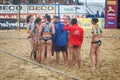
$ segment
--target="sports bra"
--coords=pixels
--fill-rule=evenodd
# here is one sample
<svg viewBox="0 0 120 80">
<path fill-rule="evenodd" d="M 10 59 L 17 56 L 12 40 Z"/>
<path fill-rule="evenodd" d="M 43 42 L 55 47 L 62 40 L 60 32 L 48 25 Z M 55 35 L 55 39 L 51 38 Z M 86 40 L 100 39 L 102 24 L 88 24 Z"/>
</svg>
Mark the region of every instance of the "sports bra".
<svg viewBox="0 0 120 80">
<path fill-rule="evenodd" d="M 96 29 L 96 34 L 100 34 L 100 27 L 98 27 L 97 31 Z M 94 31 L 93 28 L 91 32 L 93 35 Z"/>
<path fill-rule="evenodd" d="M 50 27 L 49 29 L 50 22 L 48 22 L 44 25 L 46 26 L 42 29 L 42 32 L 51 32 L 52 31 Z"/>
</svg>

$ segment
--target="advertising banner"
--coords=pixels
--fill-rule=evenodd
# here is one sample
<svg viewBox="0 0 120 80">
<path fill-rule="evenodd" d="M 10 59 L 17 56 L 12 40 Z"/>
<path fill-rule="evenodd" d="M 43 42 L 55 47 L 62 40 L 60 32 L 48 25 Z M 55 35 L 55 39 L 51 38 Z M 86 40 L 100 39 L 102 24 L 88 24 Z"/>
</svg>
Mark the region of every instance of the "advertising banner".
<svg viewBox="0 0 120 80">
<path fill-rule="evenodd" d="M 60 18 L 65 18 L 66 16 L 70 16 L 70 18 L 85 18 L 86 16 L 86 14 L 60 14 Z"/>
<path fill-rule="evenodd" d="M 19 6 L 17 5 L 0 5 L 0 14 L 18 14 L 19 12 Z M 20 13 L 25 13 L 23 14 L 27 13 L 27 5 L 20 5 Z"/>
<path fill-rule="evenodd" d="M 16 28 L 14 27 L 18 26 L 18 25 L 20 21 L 20 27 L 24 27 L 25 22 L 28 15 L 33 15 L 34 19 L 38 17 L 42 18 L 43 19 L 45 14 L 49 14 L 51 17 L 52 19 L 54 15 L 60 15 L 61 20 L 63 21 L 65 17 L 65 16 L 69 15 L 72 18 L 78 18 L 79 25 L 83 27 L 84 28 L 91 28 L 91 18 L 85 18 L 86 16 L 86 6 L 82 5 L 84 6 L 68 5 L 21 5 L 20 18 L 19 20 L 19 9 L 17 5 L 0 5 L 0 29 L 4 29 L 8 28 L 11 29 Z M 115 11 L 111 12 L 112 11 L 108 12 L 110 14 L 106 14 L 109 16 L 105 16 L 108 18 L 106 18 L 108 22 L 107 27 L 110 27 L 116 24 L 114 21 L 115 19 L 116 21 L 116 14 L 112 13 Z M 101 19 L 99 19 L 99 21 L 98 25 L 101 27 L 103 27 L 103 20 Z M 111 4 L 110 1 L 109 4 Z M 114 9 L 113 7 L 112 9 Z M 113 5 L 113 2 L 112 3 Z"/>
<path fill-rule="evenodd" d="M 69 14 L 83 14 L 87 13 L 86 10 L 86 6 L 84 5 L 81 6 L 77 5 L 78 6 L 74 5 L 60 5 L 60 14 L 64 14 L 62 13 L 66 14 L 64 13 Z"/>
<path fill-rule="evenodd" d="M 0 14 L 0 29 L 13 29 L 17 27 L 18 25 L 19 27 L 19 20 L 18 22 L 19 18 L 18 16 L 20 15 L 16 14 Z M 26 19 L 28 15 L 32 15 L 34 18 L 35 20 L 37 17 L 41 17 L 39 18 L 43 19 L 45 14 L 21 14 L 20 17 L 20 26 L 21 28 L 25 28 L 26 27 L 25 22 L 26 24 Z M 50 13 L 51 17 L 55 16 L 52 14 L 51 14 Z"/>
<path fill-rule="evenodd" d="M 16 29 L 18 27 L 18 23 L 16 19 L 0 19 L 0 30 L 7 29 Z M 21 28 L 26 28 L 26 26 L 24 22 L 21 22 L 20 25 Z"/>
<path fill-rule="evenodd" d="M 17 14 L 0 14 L 0 18 L 5 19 L 17 19 L 19 15 Z M 26 19 L 29 14 L 22 14 L 20 15 L 21 19 Z"/>
<path fill-rule="evenodd" d="M 18 19 L 19 17 L 18 18 L 19 15 L 17 14 L 0 14 L 0 18 L 5 19 Z M 21 19 L 26 19 L 27 17 L 27 16 L 31 15 L 35 18 L 40 17 L 42 20 L 44 18 L 45 14 L 20 14 L 20 16 Z M 52 19 L 55 14 L 48 14 L 51 16 Z"/>
<path fill-rule="evenodd" d="M 16 24 L 17 26 L 16 22 L 18 22 L 14 19 L 0 19 L 0 29 L 11 29 L 16 28 Z"/>
<path fill-rule="evenodd" d="M 116 28 L 117 26 L 117 0 L 107 0 L 106 3 L 106 21 L 105 19 L 106 23 L 105 21 L 106 25 L 105 23 L 107 29 L 108 28 Z"/>
<path fill-rule="evenodd" d="M 42 14 L 47 14 L 45 13 L 52 14 L 50 13 L 54 14 L 58 14 L 58 6 L 56 5 L 28 5 L 28 13 L 30 13 L 35 14 L 33 13 Z"/>
<path fill-rule="evenodd" d="M 88 29 L 92 28 L 91 19 L 92 18 L 78 18 L 78 24 L 82 27 L 86 29 Z M 103 28 L 102 22 L 102 18 L 98 18 L 99 22 L 98 23 L 99 27 Z"/>
<path fill-rule="evenodd" d="M 25 14 L 29 13 L 30 14 L 35 14 L 33 13 L 37 14 L 35 13 L 40 14 L 47 14 L 45 13 L 52 14 L 58 14 L 58 5 L 20 5 L 20 12 L 21 14 Z M 19 6 L 17 5 L 0 5 L 0 14 L 18 14 L 19 12 Z"/>
</svg>

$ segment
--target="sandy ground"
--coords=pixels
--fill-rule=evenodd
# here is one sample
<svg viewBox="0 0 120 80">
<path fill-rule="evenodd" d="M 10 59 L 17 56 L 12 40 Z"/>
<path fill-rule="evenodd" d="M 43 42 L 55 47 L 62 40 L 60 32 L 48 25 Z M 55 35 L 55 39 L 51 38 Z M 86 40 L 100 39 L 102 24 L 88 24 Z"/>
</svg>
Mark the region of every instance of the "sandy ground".
<svg viewBox="0 0 120 80">
<path fill-rule="evenodd" d="M 53 58 L 52 62 L 52 66 L 51 67 L 57 70 L 59 70 L 65 73 L 76 77 L 80 79 L 81 80 L 120 80 L 120 30 L 116 29 L 104 29 L 103 32 L 104 32 L 104 36 L 102 39 L 102 46 L 100 47 L 99 62 L 99 67 L 97 71 L 98 72 L 93 73 L 91 70 L 90 65 L 90 57 L 89 55 L 90 49 L 91 35 L 90 30 L 85 30 L 85 36 L 81 51 L 82 62 L 83 64 L 81 69 L 77 69 L 77 65 L 70 69 L 66 66 L 63 65 L 63 58 L 61 57 L 60 61 L 60 65 L 55 65 L 55 62 Z M 0 52 L 0 80 L 73 80 L 69 78 L 68 77 L 61 74 L 56 73 L 56 72 L 45 69 L 38 66 L 29 62 L 28 62 L 21 60 L 9 55 L 2 52 Z M 27 39 L 27 35 L 25 30 L 19 31 L 21 32 L 14 30 L 0 30 L 0 50 L 3 50 L 11 52 L 11 53 L 19 55 L 26 58 L 29 58 L 30 46 Z"/>
</svg>

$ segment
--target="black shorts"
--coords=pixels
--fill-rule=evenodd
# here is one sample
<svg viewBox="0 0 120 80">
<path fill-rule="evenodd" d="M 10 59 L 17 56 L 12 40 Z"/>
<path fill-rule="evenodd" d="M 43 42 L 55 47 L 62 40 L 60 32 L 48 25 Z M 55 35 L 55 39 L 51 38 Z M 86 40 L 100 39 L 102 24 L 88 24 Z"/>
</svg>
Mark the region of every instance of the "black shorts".
<svg viewBox="0 0 120 80">
<path fill-rule="evenodd" d="M 67 51 L 67 47 L 65 46 L 54 46 L 54 50 L 57 52 L 63 51 Z"/>
<path fill-rule="evenodd" d="M 81 47 L 79 46 L 72 46 L 75 48 Z"/>
</svg>

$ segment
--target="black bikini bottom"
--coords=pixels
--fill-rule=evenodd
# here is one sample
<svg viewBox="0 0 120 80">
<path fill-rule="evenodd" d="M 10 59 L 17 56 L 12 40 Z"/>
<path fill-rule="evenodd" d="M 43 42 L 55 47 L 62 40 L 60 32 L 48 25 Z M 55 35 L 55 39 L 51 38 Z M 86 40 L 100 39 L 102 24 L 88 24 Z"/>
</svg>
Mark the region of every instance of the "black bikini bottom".
<svg viewBox="0 0 120 80">
<path fill-rule="evenodd" d="M 28 39 L 33 37 L 29 36 L 28 35 Z"/>
<path fill-rule="evenodd" d="M 45 41 L 46 43 L 47 41 L 53 39 L 50 37 L 42 37 L 41 39 Z"/>
<path fill-rule="evenodd" d="M 92 42 L 92 44 L 97 44 L 99 47 L 102 43 L 101 40 L 97 40 L 99 41 Z"/>
</svg>

